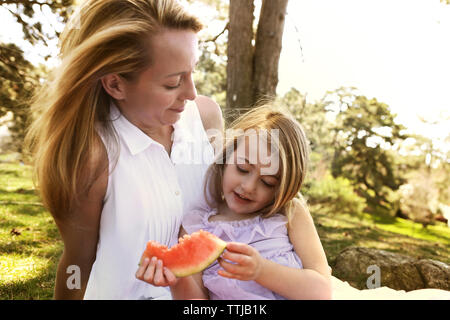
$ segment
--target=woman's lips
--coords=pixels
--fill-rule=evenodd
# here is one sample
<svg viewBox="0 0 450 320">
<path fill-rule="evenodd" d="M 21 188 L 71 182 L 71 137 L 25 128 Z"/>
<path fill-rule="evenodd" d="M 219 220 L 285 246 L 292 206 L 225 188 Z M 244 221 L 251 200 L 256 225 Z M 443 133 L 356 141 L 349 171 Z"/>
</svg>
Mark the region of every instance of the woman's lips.
<svg viewBox="0 0 450 320">
<path fill-rule="evenodd" d="M 186 106 L 182 106 L 182 107 L 177 108 L 173 108 L 169 109 L 172 110 L 172 111 L 180 113 L 184 111 L 185 107 Z"/>
</svg>

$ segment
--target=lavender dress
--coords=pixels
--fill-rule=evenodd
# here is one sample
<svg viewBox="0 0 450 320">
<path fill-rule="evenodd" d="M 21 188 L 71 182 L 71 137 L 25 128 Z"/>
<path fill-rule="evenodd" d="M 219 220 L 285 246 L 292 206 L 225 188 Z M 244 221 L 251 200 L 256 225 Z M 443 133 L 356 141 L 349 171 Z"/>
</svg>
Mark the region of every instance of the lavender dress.
<svg viewBox="0 0 450 320">
<path fill-rule="evenodd" d="M 212 233 L 219 237 L 223 240 L 229 242 L 240 242 L 248 244 L 258 250 L 262 257 L 273 261 L 279 264 L 296 268 L 302 268 L 302 263 L 289 240 L 287 232 L 287 219 L 284 215 L 276 214 L 268 218 L 263 218 L 260 216 L 245 220 L 233 221 L 208 221 L 211 216 L 217 214 L 217 210 L 213 209 L 208 211 L 192 211 L 185 215 L 183 219 L 182 224 L 187 233 L 191 233 L 202 229 Z M 213 264 L 203 271 L 203 281 L 204 285 L 209 291 L 211 300 L 278 300 L 287 299 L 252 281 L 244 281 L 222 277 L 216 273 L 221 267 L 216 260 Z M 272 275 L 276 278 L 276 274 Z"/>
</svg>

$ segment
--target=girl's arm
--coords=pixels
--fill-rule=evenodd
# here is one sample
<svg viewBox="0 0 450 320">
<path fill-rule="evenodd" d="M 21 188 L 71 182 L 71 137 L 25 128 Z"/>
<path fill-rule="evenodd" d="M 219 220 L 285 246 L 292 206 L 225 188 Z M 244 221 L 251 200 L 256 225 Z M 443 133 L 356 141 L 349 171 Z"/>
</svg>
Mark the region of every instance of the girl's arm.
<svg viewBox="0 0 450 320">
<path fill-rule="evenodd" d="M 226 277 L 244 280 L 253 280 L 272 291 L 289 299 L 331 299 L 332 294 L 331 279 L 331 274 L 324 251 L 321 244 L 312 219 L 307 209 L 299 204 L 295 213 L 289 227 L 289 236 L 295 251 L 301 259 L 304 269 L 300 269 L 284 266 L 261 257 L 257 250 L 245 244 L 237 243 L 228 243 L 227 250 L 222 257 L 238 264 L 229 263 L 221 259 L 220 262 L 224 270 L 220 270 L 219 274 Z"/>
<path fill-rule="evenodd" d="M 209 297 L 207 289 L 203 285 L 202 276 L 201 272 L 193 275 L 181 278 L 176 278 L 174 274 L 167 268 L 163 266 L 163 262 L 155 257 L 150 258 L 152 259 L 147 258 L 142 261 L 136 273 L 136 278 L 146 282 L 155 286 L 170 286 L 173 299 L 177 300 L 194 299 L 208 299 Z M 179 238 L 186 234 L 186 232 L 181 226 L 179 234 Z"/>
</svg>

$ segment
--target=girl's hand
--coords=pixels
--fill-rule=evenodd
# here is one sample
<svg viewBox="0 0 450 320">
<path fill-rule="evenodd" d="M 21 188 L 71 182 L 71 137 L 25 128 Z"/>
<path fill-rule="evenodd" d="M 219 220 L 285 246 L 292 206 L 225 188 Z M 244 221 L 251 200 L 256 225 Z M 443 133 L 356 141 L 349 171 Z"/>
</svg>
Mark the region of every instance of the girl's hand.
<svg viewBox="0 0 450 320">
<path fill-rule="evenodd" d="M 178 280 L 174 274 L 167 268 L 163 266 L 163 262 L 155 257 L 150 258 L 146 257 L 141 262 L 141 264 L 136 273 L 136 278 L 143 281 L 155 286 L 172 286 L 176 284 Z"/>
<path fill-rule="evenodd" d="M 256 280 L 259 276 L 265 260 L 261 256 L 257 250 L 247 244 L 234 242 L 228 242 L 225 253 L 219 258 L 219 264 L 222 266 L 224 270 L 219 270 L 218 274 L 224 277 L 237 279 L 240 280 Z M 226 262 L 225 259 L 230 261 L 234 263 Z"/>
</svg>

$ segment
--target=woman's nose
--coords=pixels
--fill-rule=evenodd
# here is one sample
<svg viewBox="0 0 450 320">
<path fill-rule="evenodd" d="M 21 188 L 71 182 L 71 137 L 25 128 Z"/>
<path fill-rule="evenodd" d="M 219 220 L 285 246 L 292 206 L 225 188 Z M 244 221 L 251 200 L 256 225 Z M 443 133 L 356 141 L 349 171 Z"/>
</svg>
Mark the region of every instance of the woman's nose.
<svg viewBox="0 0 450 320">
<path fill-rule="evenodd" d="M 190 75 L 185 83 L 185 87 L 183 93 L 184 96 L 183 96 L 182 100 L 195 100 L 196 96 L 197 98 L 197 93 L 194 81 L 192 75 Z"/>
</svg>

